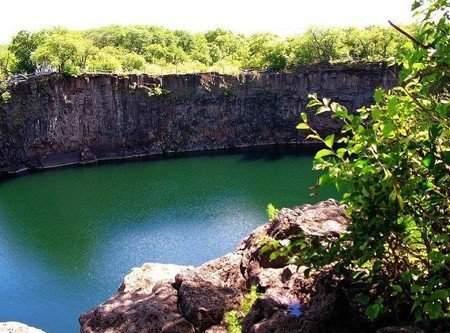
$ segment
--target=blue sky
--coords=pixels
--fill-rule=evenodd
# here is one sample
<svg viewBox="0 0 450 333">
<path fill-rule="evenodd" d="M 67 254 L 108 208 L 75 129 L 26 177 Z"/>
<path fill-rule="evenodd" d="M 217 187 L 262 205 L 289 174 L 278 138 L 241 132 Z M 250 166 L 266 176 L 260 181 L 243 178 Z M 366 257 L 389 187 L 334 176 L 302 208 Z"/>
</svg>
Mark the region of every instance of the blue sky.
<svg viewBox="0 0 450 333">
<path fill-rule="evenodd" d="M 0 10 L 0 43 L 7 42 L 13 34 L 22 29 L 34 30 L 57 25 L 77 29 L 81 29 L 113 24 L 142 24 L 161 25 L 171 28 L 184 29 L 192 31 L 203 31 L 217 27 L 222 27 L 242 33 L 271 32 L 286 35 L 300 33 L 311 26 L 362 26 L 374 24 L 386 24 L 388 19 L 401 23 L 411 22 L 410 5 L 413 0 L 215 0 L 131 0 L 127 1 L 107 0 L 13 0 L 2 3 Z"/>
</svg>

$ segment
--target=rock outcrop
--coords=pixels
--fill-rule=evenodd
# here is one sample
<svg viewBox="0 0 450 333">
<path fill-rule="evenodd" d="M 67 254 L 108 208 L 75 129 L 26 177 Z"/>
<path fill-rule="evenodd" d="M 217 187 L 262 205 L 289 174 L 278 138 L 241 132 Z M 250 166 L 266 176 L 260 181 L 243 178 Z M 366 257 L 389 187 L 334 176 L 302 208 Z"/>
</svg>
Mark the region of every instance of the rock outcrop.
<svg viewBox="0 0 450 333">
<path fill-rule="evenodd" d="M 15 322 L 1 322 L 0 325 L 0 333 L 45 333 L 45 332 L 39 329 L 34 328 L 21 323 Z"/>
<path fill-rule="evenodd" d="M 353 110 L 372 101 L 373 92 L 376 87 L 391 87 L 397 82 L 397 70 L 382 64 L 352 64 L 348 65 L 316 65 L 303 67 L 294 72 L 286 73 L 264 72 L 246 72 L 237 76 L 221 75 L 213 73 L 201 74 L 171 75 L 159 77 L 144 75 L 98 75 L 88 74 L 75 77 L 67 77 L 57 74 L 39 76 L 11 83 L 9 90 L 11 97 L 8 102 L 0 104 L 0 176 L 21 171 L 55 167 L 64 165 L 90 163 L 104 160 L 156 156 L 178 153 L 219 150 L 231 150 L 249 147 L 275 145 L 304 145 L 304 136 L 295 129 L 300 113 L 304 111 L 310 92 L 339 101 Z M 311 118 L 313 125 L 322 133 L 334 132 L 340 125 L 327 115 Z"/>
<path fill-rule="evenodd" d="M 127 277 L 116 295 L 103 304 L 80 317 L 81 333 L 105 333 L 170 332 L 174 333 L 195 332 L 226 332 L 223 314 L 234 309 L 239 309 L 244 296 L 252 286 L 257 286 L 261 295 L 243 321 L 243 331 L 255 333 L 264 332 L 301 332 L 305 333 L 334 332 L 354 332 L 356 328 L 361 329 L 354 314 L 349 312 L 350 307 L 345 296 L 336 285 L 340 282 L 335 281 L 325 272 L 307 277 L 303 274 L 304 268 L 295 266 L 283 260 L 270 261 L 261 249 L 267 239 L 271 239 L 286 242 L 302 234 L 308 237 L 332 238 L 345 231 L 349 223 L 343 208 L 332 199 L 315 205 L 306 205 L 292 209 L 282 209 L 274 220 L 256 229 L 240 246 L 236 251 L 196 268 L 186 267 L 173 270 L 169 265 L 167 270 L 161 265 L 146 264 L 140 269 L 135 270 Z M 291 309 L 296 306 L 301 308 L 302 316 Z M 165 272 L 159 276 L 153 273 L 158 271 Z"/>
</svg>

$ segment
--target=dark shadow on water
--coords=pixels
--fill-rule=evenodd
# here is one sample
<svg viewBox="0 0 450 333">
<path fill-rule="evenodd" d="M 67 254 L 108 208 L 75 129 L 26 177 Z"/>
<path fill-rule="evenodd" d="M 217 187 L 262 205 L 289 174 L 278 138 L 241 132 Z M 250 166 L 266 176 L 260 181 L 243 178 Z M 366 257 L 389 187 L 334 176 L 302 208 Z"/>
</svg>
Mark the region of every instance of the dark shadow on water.
<svg viewBox="0 0 450 333">
<path fill-rule="evenodd" d="M 159 161 L 185 159 L 196 157 L 216 157 L 232 155 L 242 155 L 241 161 L 246 162 L 256 161 L 260 160 L 275 161 L 287 156 L 294 156 L 298 157 L 303 156 L 308 157 L 312 157 L 315 152 L 321 148 L 318 144 L 277 144 L 275 145 L 266 145 L 247 147 L 240 147 L 212 150 L 185 152 L 168 152 L 158 155 L 139 157 L 109 159 L 101 160 L 84 164 L 73 164 L 61 166 L 27 170 L 14 174 L 4 174 L 0 175 L 0 184 L 13 180 L 19 177 L 32 175 L 36 173 L 55 173 L 61 170 L 83 168 L 95 168 L 102 165 L 114 165 L 138 163 L 153 161 Z"/>
<path fill-rule="evenodd" d="M 244 162 L 261 161 L 276 161 L 288 157 L 311 157 L 313 153 L 312 150 L 308 150 L 300 147 L 290 146 L 273 146 L 271 147 L 264 147 L 247 152 L 243 152 L 240 161 Z"/>
</svg>

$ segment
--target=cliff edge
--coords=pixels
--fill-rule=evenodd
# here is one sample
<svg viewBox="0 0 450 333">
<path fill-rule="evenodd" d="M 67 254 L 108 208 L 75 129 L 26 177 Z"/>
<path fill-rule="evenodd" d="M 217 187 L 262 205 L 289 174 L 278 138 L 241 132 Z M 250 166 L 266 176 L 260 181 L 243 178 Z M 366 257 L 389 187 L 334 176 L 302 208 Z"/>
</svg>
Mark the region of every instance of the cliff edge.
<svg viewBox="0 0 450 333">
<path fill-rule="evenodd" d="M 313 93 L 339 101 L 352 110 L 371 103 L 374 90 L 378 87 L 390 88 L 397 82 L 397 69 L 380 63 L 367 64 L 329 65 L 314 65 L 302 67 L 294 72 L 279 73 L 271 72 L 245 72 L 237 76 L 222 75 L 215 73 L 157 76 L 139 75 L 111 75 L 87 74 L 69 78 L 59 74 L 44 75 L 11 82 L 9 88 L 10 98 L 5 102 L 0 103 L 0 175 L 14 174 L 21 171 L 42 169 L 74 164 L 93 163 L 104 160 L 157 156 L 179 153 L 220 150 L 235 150 L 247 147 L 279 145 L 304 145 L 304 137 L 295 129 L 300 113 L 306 110 L 308 94 Z M 335 132 L 340 125 L 326 115 L 311 118 L 312 124 L 322 133 Z"/>
</svg>

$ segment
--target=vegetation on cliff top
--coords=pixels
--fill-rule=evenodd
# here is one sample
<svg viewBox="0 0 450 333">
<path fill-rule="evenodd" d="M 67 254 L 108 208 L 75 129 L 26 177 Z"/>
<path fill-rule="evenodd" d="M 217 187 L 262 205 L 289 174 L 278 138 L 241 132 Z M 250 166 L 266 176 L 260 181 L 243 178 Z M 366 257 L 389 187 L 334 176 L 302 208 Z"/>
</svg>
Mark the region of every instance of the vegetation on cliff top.
<svg viewBox="0 0 450 333">
<path fill-rule="evenodd" d="M 355 288 L 360 288 L 358 299 L 369 318 L 397 323 L 414 319 L 430 329 L 442 332 L 449 328 L 450 310 L 450 110 L 450 0 L 424 0 L 414 2 L 413 9 L 422 20 L 415 37 L 409 36 L 416 46 L 398 59 L 402 68 L 401 85 L 389 91 L 377 90 L 375 94 L 375 104 L 352 115 L 345 107 L 325 99 L 312 98 L 310 106 L 317 109 L 317 113 L 329 112 L 344 124 L 340 137 L 330 136 L 322 138 L 308 124 L 307 114 L 303 114 L 303 121 L 298 128 L 309 132 L 312 139 L 321 140 L 326 147 L 315 155 L 315 169 L 320 170 L 319 185 L 334 184 L 341 193 L 352 221 L 349 233 L 327 246 L 304 240 L 295 241 L 285 249 L 296 262 L 319 268 L 332 263 L 338 272 L 351 274 Z"/>
<path fill-rule="evenodd" d="M 33 33 L 22 31 L 15 35 L 9 45 L 0 47 L 0 75 L 27 73 L 52 70 L 71 74 L 100 71 L 113 72 L 143 72 L 155 74 L 186 72 L 215 71 L 229 73 L 234 73 L 244 69 L 271 70 L 282 70 L 304 64 L 339 61 L 378 61 L 397 56 L 400 51 L 412 45 L 407 39 L 388 28 L 374 26 L 365 28 L 313 28 L 301 35 L 285 38 L 269 33 L 261 33 L 248 36 L 221 29 L 212 30 L 205 33 L 192 33 L 152 26 L 110 26 L 102 28 L 84 31 L 72 31 L 62 28 L 54 28 Z"/>
</svg>

